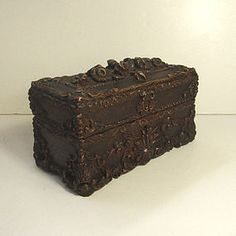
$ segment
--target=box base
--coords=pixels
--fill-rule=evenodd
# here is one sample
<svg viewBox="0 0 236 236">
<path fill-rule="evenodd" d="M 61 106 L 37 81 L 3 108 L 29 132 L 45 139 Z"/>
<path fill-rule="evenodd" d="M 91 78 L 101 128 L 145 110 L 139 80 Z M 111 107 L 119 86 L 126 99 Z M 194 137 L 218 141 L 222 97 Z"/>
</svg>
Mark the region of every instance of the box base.
<svg viewBox="0 0 236 236">
<path fill-rule="evenodd" d="M 67 135 L 63 135 L 60 131 L 51 130 L 34 117 L 34 122 L 33 120 L 35 141 L 34 146 L 34 157 L 37 165 L 46 171 L 54 173 L 62 177 L 64 183 L 74 192 L 82 196 L 89 196 L 95 191 L 101 188 L 114 178 L 118 178 L 121 175 L 126 173 L 140 165 L 144 165 L 153 159 L 169 151 L 173 148 L 177 148 L 190 142 L 194 139 L 196 133 L 194 120 L 195 110 L 193 100 L 185 104 L 181 104 L 175 107 L 140 119 L 97 135 L 84 139 Z"/>
</svg>

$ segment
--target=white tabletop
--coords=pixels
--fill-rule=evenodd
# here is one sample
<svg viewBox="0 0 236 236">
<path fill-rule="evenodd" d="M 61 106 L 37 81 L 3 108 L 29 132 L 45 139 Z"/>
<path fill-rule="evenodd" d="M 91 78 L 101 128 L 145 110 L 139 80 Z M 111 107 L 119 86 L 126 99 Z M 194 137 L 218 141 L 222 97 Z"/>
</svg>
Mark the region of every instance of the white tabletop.
<svg viewBox="0 0 236 236">
<path fill-rule="evenodd" d="M 115 180 L 91 196 L 86 198 L 74 195 L 63 186 L 58 178 L 42 171 L 36 167 L 32 155 L 32 147 L 33 141 L 31 120 L 33 116 L 10 116 L 0 116 L 0 235 L 25 235 L 79 235 L 83 236 L 92 235 L 100 236 L 110 235 L 115 236 L 126 235 L 130 236 L 149 235 L 173 236 L 177 235 L 186 236 L 236 236 L 236 116 L 211 115 L 197 116 L 196 120 L 198 133 L 195 141 L 181 148 L 173 150 L 156 159 L 152 160 L 145 166 L 139 167 Z"/>
</svg>

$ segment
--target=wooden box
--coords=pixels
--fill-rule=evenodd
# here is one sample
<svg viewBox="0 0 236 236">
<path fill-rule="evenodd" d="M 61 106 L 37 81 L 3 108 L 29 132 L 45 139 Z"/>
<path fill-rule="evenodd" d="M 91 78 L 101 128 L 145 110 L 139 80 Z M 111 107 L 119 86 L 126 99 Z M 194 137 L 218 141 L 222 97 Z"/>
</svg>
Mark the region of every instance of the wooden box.
<svg viewBox="0 0 236 236">
<path fill-rule="evenodd" d="M 97 65 L 85 73 L 75 75 L 52 78 L 44 78 L 33 82 L 29 91 L 30 106 L 34 115 L 33 121 L 34 133 L 34 157 L 37 165 L 43 169 L 61 176 L 66 185 L 76 193 L 83 196 L 88 196 L 112 180 L 140 165 L 144 165 L 150 160 L 170 150 L 174 147 L 179 147 L 193 140 L 196 134 L 194 121 L 195 111 L 195 99 L 198 88 L 198 78 L 195 69 L 179 65 L 169 65 L 158 58 L 127 58 L 118 63 L 114 60 L 108 60 L 108 65 L 104 67 Z"/>
</svg>

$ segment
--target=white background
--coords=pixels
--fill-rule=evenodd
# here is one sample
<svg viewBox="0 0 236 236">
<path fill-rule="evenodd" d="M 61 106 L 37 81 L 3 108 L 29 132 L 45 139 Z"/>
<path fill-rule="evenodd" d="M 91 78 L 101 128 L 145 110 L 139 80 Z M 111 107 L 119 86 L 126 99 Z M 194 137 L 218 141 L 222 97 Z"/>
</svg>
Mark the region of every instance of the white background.
<svg viewBox="0 0 236 236">
<path fill-rule="evenodd" d="M 0 66 L 1 78 L 0 95 L 0 113 L 30 113 L 27 96 L 31 81 L 46 76 L 70 75 L 85 71 L 98 63 L 105 65 L 106 59 L 113 58 L 120 60 L 126 57 L 145 56 L 150 57 L 157 56 L 169 63 L 182 64 L 196 68 L 200 78 L 200 84 L 197 108 L 197 113 L 236 113 L 236 98 L 235 94 L 236 84 L 235 72 L 236 62 L 236 0 L 118 0 L 56 0 L 21 0 L 9 1 L 0 0 Z"/>
<path fill-rule="evenodd" d="M 0 0 L 0 223 L 0 236 L 54 235 L 111 236 L 157 236 L 236 236 L 236 92 L 236 0 L 80 0 Z M 196 115 L 197 135 L 195 141 L 179 149 L 173 150 L 143 166 L 136 169 L 114 181 L 87 198 L 76 196 L 66 189 L 59 179 L 40 170 L 34 163 L 32 148 L 33 143 L 32 118 L 28 103 L 28 91 L 31 81 L 46 76 L 70 75 L 85 71 L 98 63 L 105 65 L 107 58 L 121 59 L 136 56 L 159 57 L 169 63 L 182 64 L 196 68 L 200 80 Z"/>
</svg>

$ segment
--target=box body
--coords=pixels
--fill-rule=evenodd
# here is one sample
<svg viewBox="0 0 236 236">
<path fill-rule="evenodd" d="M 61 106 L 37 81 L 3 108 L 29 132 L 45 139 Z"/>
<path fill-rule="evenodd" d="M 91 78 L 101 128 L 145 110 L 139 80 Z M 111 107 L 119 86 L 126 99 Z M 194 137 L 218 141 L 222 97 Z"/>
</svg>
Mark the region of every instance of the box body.
<svg viewBox="0 0 236 236">
<path fill-rule="evenodd" d="M 53 172 L 61 176 L 66 185 L 75 192 L 83 196 L 88 196 L 105 185 L 110 181 L 140 165 L 144 165 L 151 159 L 161 155 L 175 147 L 179 147 L 193 140 L 196 134 L 194 121 L 195 111 L 195 98 L 197 93 L 198 77 L 194 69 L 181 66 L 168 65 L 159 59 L 137 58 L 133 59 L 126 59 L 118 63 L 110 59 L 106 68 L 99 65 L 91 69 L 86 73 L 73 76 L 68 76 L 53 78 L 45 78 L 32 83 L 29 93 L 30 104 L 34 115 L 33 123 L 34 129 L 34 155 L 37 165 L 47 171 Z"/>
</svg>

